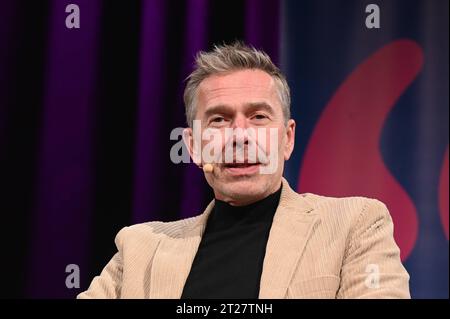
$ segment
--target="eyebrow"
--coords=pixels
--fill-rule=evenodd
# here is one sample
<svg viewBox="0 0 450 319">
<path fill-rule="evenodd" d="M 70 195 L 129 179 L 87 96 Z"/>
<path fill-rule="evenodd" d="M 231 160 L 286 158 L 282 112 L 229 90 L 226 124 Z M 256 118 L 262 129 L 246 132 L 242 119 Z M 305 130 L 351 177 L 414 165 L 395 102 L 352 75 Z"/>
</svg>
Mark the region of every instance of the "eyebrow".
<svg viewBox="0 0 450 319">
<path fill-rule="evenodd" d="M 205 118 L 209 118 L 211 115 L 216 114 L 225 114 L 230 113 L 232 112 L 232 108 L 230 106 L 222 104 L 220 104 L 208 108 L 206 109 L 204 114 Z"/>
<path fill-rule="evenodd" d="M 263 110 L 267 112 L 271 115 L 274 115 L 274 111 L 273 107 L 269 104 L 265 102 L 252 102 L 254 103 L 249 103 L 245 104 L 245 107 L 249 110 Z"/>
<path fill-rule="evenodd" d="M 269 104 L 263 101 L 261 102 L 255 102 L 247 103 L 244 105 L 245 111 L 263 110 L 267 112 L 271 115 L 274 115 L 274 111 L 273 107 Z M 231 106 L 223 104 L 219 104 L 208 108 L 207 109 L 203 115 L 207 118 L 214 114 L 224 114 L 231 113 L 233 112 L 233 108 Z"/>
</svg>

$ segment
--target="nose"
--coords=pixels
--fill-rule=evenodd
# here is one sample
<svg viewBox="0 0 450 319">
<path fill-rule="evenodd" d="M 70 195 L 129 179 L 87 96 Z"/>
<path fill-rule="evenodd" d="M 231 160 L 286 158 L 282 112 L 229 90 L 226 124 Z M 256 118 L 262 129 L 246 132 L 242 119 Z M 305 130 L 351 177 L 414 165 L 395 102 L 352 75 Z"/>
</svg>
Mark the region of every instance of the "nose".
<svg viewBox="0 0 450 319">
<path fill-rule="evenodd" d="M 232 123 L 232 127 L 233 129 L 240 128 L 244 130 L 247 128 L 247 120 L 245 116 L 241 114 L 238 113 L 235 117 Z"/>
<path fill-rule="evenodd" d="M 249 141 L 248 133 L 247 128 L 248 130 L 248 124 L 247 119 L 244 115 L 238 114 L 235 118 L 232 124 L 233 132 L 233 145 L 234 147 L 239 146 L 248 145 Z"/>
</svg>

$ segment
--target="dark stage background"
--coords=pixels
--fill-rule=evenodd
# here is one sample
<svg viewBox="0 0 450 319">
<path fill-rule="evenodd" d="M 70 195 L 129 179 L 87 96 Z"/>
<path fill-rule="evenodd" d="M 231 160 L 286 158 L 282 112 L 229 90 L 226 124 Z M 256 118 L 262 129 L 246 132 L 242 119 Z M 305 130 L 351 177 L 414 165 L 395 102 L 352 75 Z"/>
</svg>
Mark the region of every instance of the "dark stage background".
<svg viewBox="0 0 450 319">
<path fill-rule="evenodd" d="M 298 124 L 296 150 L 286 167 L 285 176 L 298 191 L 333 196 L 359 195 L 378 198 L 386 203 L 394 219 L 396 239 L 402 250 L 402 258 L 411 276 L 411 295 L 416 298 L 448 298 L 448 207 L 449 11 L 447 0 L 397 0 L 221 1 L 194 0 L 180 1 L 148 0 L 144 1 L 84 0 L 23 1 L 1 0 L 0 15 L 0 168 L 2 228 L 0 232 L 2 289 L 0 296 L 5 298 L 72 298 L 85 289 L 115 252 L 114 237 L 120 228 L 135 223 L 154 220 L 168 221 L 200 214 L 213 195 L 200 172 L 193 164 L 172 164 L 169 154 L 174 142 L 169 137 L 173 128 L 185 126 L 182 96 L 185 78 L 190 73 L 194 54 L 218 44 L 241 40 L 265 50 L 287 75 L 292 91 L 292 113 Z M 365 8 L 371 2 L 380 7 L 380 29 L 367 29 Z M 66 29 L 66 5 L 76 3 L 80 9 L 80 29 Z M 68 289 L 65 283 L 69 263 L 80 267 L 80 288 Z"/>
</svg>

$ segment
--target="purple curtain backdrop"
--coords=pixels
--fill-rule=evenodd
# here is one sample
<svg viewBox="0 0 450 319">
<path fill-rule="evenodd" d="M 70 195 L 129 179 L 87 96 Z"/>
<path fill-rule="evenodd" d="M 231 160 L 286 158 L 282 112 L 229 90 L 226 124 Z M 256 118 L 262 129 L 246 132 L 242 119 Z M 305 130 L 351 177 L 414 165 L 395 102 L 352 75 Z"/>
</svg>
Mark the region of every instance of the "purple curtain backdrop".
<svg viewBox="0 0 450 319">
<path fill-rule="evenodd" d="M 20 220 L 25 222 L 28 241 L 23 243 L 21 255 L 22 286 L 16 288 L 16 296 L 39 298 L 72 298 L 87 287 L 92 277 L 101 270 L 97 264 L 105 264 L 111 255 L 102 257 L 93 269 L 91 258 L 102 248 L 92 243 L 99 235 L 98 224 L 109 222 L 107 212 L 96 219 L 97 209 L 96 186 L 99 182 L 96 172 L 105 159 L 98 147 L 98 122 L 108 115 L 108 106 L 99 107 L 98 102 L 102 97 L 116 92 L 102 92 L 103 71 L 101 64 L 115 53 L 102 48 L 102 37 L 108 36 L 113 44 L 116 36 L 104 26 L 105 20 L 113 18 L 119 29 L 122 22 L 120 12 L 108 18 L 110 2 L 98 0 L 51 0 L 43 8 L 40 23 L 43 40 L 39 46 L 42 51 L 41 72 L 35 73 L 42 84 L 33 121 L 36 129 L 33 135 L 33 160 L 28 160 L 30 189 L 26 217 Z M 171 1 L 146 0 L 139 2 L 136 18 L 140 21 L 138 50 L 133 57 L 137 62 L 136 73 L 136 105 L 121 105 L 125 112 L 131 108 L 135 110 L 132 147 L 131 192 L 129 211 L 113 213 L 127 215 L 127 223 L 112 225 L 115 230 L 130 224 L 154 220 L 168 220 L 189 217 L 201 213 L 211 196 L 201 171 L 193 164 L 176 165 L 170 162 L 169 149 L 175 142 L 168 139 L 171 129 L 185 126 L 184 106 L 182 96 L 186 78 L 191 71 L 196 51 L 210 49 L 214 44 L 242 40 L 265 50 L 278 62 L 279 2 L 274 0 L 217 2 L 204 0 Z M 11 67 L 14 53 L 21 49 L 18 41 L 30 41 L 21 30 L 30 27 L 21 14 L 28 4 L 12 1 L 2 2 L 0 68 L 0 102 L 5 107 L 0 108 L 0 146 L 14 139 L 7 127 L 11 96 L 8 85 L 9 78 L 14 71 Z M 80 9 L 80 29 L 68 29 L 65 25 L 67 4 L 76 3 Z M 80 268 L 81 289 L 67 289 L 65 282 L 67 277 L 66 266 L 74 263 Z M 113 237 L 108 237 L 107 252 L 113 251 Z M 114 68 L 110 71 L 117 80 L 126 82 L 133 79 L 120 79 L 121 73 L 114 74 Z M 228 28 L 223 24 L 234 20 L 234 26 Z M 124 150 L 116 148 L 117 156 Z M 128 61 L 120 61 L 126 68 Z M 122 128 L 117 120 L 117 131 Z M 22 62 L 16 57 L 16 65 Z"/>
<path fill-rule="evenodd" d="M 66 265 L 74 263 L 84 270 L 86 266 L 86 252 L 89 248 L 90 217 L 93 213 L 92 182 L 92 170 L 95 153 L 92 143 L 93 122 L 95 114 L 95 102 L 96 66 L 98 54 L 98 42 L 99 26 L 97 22 L 101 12 L 101 5 L 99 1 L 84 0 L 77 3 L 83 10 L 83 30 L 87 32 L 72 32 L 64 26 L 66 16 L 65 9 L 68 1 L 52 1 L 48 36 L 49 40 L 46 52 L 44 107 L 41 120 L 42 124 L 39 141 L 39 157 L 37 163 L 36 195 L 32 220 L 32 242 L 29 266 L 28 295 L 33 296 L 51 295 L 62 288 L 60 283 L 64 282 Z"/>
<path fill-rule="evenodd" d="M 169 56 L 165 48 L 164 27 L 167 22 L 163 20 L 166 1 L 148 1 L 144 3 L 143 11 L 140 60 L 139 101 L 137 136 L 134 203 L 133 216 L 134 222 L 141 222 L 161 216 L 165 202 L 170 201 L 172 196 L 170 187 L 170 183 L 164 183 L 164 173 L 160 168 L 167 166 L 168 154 L 161 151 L 161 143 L 166 144 L 169 135 L 163 135 L 167 128 L 165 122 L 161 117 L 161 108 L 164 108 L 162 95 L 166 89 L 171 89 L 178 99 L 179 112 L 175 114 L 178 123 L 182 124 L 184 120 L 183 116 L 184 108 L 181 97 L 183 90 L 183 79 L 189 74 L 193 56 L 196 52 L 205 48 L 206 44 L 205 32 L 206 26 L 207 2 L 203 0 L 192 0 L 187 2 L 185 33 L 184 32 L 185 46 L 183 52 L 179 52 L 178 58 L 182 60 L 182 67 L 179 71 L 178 78 L 179 86 L 172 88 L 166 88 L 167 83 L 166 72 L 161 62 Z M 185 218 L 187 214 L 202 211 L 200 206 L 202 193 L 196 188 L 188 185 L 201 185 L 202 177 L 199 170 L 193 165 L 187 165 L 183 171 L 180 182 L 185 185 L 183 195 L 180 216 Z M 161 193 L 163 187 L 165 191 Z"/>
</svg>

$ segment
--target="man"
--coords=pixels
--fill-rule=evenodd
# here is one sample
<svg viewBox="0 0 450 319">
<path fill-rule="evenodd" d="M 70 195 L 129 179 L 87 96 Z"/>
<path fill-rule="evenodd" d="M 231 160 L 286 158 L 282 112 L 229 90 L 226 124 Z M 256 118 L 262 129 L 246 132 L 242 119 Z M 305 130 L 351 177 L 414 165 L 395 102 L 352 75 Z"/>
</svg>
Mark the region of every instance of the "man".
<svg viewBox="0 0 450 319">
<path fill-rule="evenodd" d="M 118 251 L 99 276 L 93 280 L 88 290 L 80 294 L 78 298 L 409 298 L 409 277 L 400 260 L 399 249 L 394 241 L 392 220 L 385 205 L 376 200 L 361 197 L 333 198 L 310 194 L 296 194 L 283 177 L 284 162 L 289 159 L 294 147 L 295 121 L 290 118 L 290 93 L 285 77 L 264 52 L 238 43 L 217 47 L 211 52 L 202 52 L 197 55 L 196 68 L 190 76 L 184 94 L 188 127 L 184 132 L 184 140 L 195 163 L 204 169 L 207 181 L 214 191 L 215 198 L 200 216 L 171 222 L 152 222 L 126 227 L 119 232 L 116 239 Z M 201 150 L 207 146 L 207 139 L 196 140 L 195 122 L 201 133 L 214 131 L 220 138 L 214 142 L 220 153 L 207 160 Z M 222 153 L 231 150 L 231 161 L 223 161 Z M 244 134 L 226 135 L 228 129 L 239 130 Z M 258 153 L 257 159 L 250 162 L 251 148 Z M 263 133 L 257 135 L 249 133 L 253 129 Z M 245 156 L 243 161 L 238 161 L 238 153 Z M 271 164 L 272 169 L 263 171 Z"/>
</svg>

